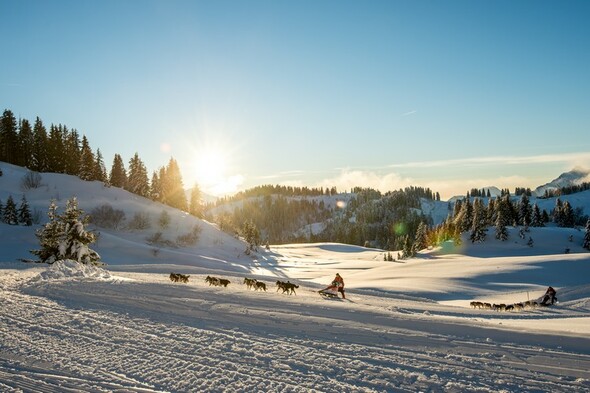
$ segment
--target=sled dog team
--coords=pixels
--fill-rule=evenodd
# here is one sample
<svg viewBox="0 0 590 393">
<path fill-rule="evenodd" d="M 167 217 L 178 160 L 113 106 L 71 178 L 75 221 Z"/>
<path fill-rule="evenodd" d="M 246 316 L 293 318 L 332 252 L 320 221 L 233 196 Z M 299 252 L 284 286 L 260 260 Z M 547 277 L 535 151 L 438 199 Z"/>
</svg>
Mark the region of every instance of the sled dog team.
<svg viewBox="0 0 590 393">
<path fill-rule="evenodd" d="M 190 275 L 186 275 L 178 273 L 170 273 L 170 280 L 174 282 L 179 282 L 188 283 L 188 282 Z"/>
<path fill-rule="evenodd" d="M 552 305 L 557 302 L 556 291 L 553 287 L 549 286 L 546 292 L 541 299 L 540 302 L 528 300 L 529 301 L 517 303 L 509 305 L 503 304 L 493 304 L 476 301 L 469 302 L 472 308 L 486 309 L 498 311 L 521 311 L 527 308 L 534 308 L 543 306 L 543 307 Z"/>
<path fill-rule="evenodd" d="M 276 280 L 277 292 L 282 289 L 282 293 L 292 294 L 296 294 L 295 289 L 300 287 L 298 285 L 288 282 L 290 281 L 285 282 Z M 266 283 L 256 280 L 258 279 L 245 278 L 243 282 L 247 287 L 249 289 L 262 290 L 266 292 L 267 288 Z M 204 280 L 210 285 L 227 287 L 231 282 L 226 279 L 214 277 L 208 275 Z M 185 275 L 177 273 L 170 273 L 170 280 L 174 282 L 179 282 L 188 283 L 190 275 Z"/>
</svg>

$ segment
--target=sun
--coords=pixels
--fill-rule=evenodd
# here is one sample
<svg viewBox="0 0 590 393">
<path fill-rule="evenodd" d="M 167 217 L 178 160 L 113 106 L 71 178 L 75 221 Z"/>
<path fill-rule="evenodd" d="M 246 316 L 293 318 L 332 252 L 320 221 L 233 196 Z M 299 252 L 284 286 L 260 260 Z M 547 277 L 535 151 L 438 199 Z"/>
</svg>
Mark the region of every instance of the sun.
<svg viewBox="0 0 590 393">
<path fill-rule="evenodd" d="M 213 149 L 209 149 L 196 154 L 194 165 L 195 180 L 202 186 L 208 188 L 214 187 L 224 182 L 227 168 L 227 157 L 223 152 Z"/>
</svg>

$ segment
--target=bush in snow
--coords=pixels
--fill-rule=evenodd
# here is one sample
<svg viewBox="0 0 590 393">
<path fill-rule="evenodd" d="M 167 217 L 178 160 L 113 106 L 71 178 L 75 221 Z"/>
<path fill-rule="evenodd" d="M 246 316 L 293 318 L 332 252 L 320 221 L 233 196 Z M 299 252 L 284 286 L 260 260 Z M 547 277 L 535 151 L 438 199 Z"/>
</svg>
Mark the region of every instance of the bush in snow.
<svg viewBox="0 0 590 393">
<path fill-rule="evenodd" d="M 100 257 L 95 251 L 90 249 L 88 246 L 96 241 L 96 235 L 90 231 L 86 231 L 84 227 L 87 223 L 89 219 L 78 206 L 76 197 L 67 201 L 65 211 L 62 215 L 57 214 L 57 206 L 54 201 L 51 201 L 48 213 L 49 220 L 43 227 L 36 231 L 36 235 L 39 240 L 41 248 L 38 250 L 31 250 L 32 254 L 38 256 L 43 263 L 52 264 L 60 260 L 70 259 L 85 264 L 91 264 L 98 265 Z"/>
<path fill-rule="evenodd" d="M 170 247 L 174 248 L 178 245 L 172 241 L 167 239 L 163 236 L 162 232 L 157 232 L 152 235 L 147 237 L 146 240 L 147 244 L 154 246 L 161 247 Z"/>
<path fill-rule="evenodd" d="M 150 219 L 148 214 L 143 212 L 137 212 L 132 218 L 128 224 L 128 229 L 133 230 L 141 230 L 148 229 L 152 226 L 151 225 Z"/>
<path fill-rule="evenodd" d="M 169 213 L 165 210 L 162 210 L 158 220 L 158 224 L 162 230 L 166 229 L 169 227 L 171 220 Z"/>
<path fill-rule="evenodd" d="M 117 229 L 121 223 L 125 218 L 125 213 L 121 210 L 115 209 L 109 204 L 104 204 L 100 206 L 93 209 L 90 214 L 90 221 L 94 224 L 101 227 L 106 228 L 113 229 Z"/>
<path fill-rule="evenodd" d="M 183 235 L 179 235 L 176 240 L 177 245 L 181 247 L 194 246 L 197 242 L 200 236 L 202 229 L 199 225 L 195 225 L 192 230 L 192 231 Z"/>
<path fill-rule="evenodd" d="M 32 171 L 28 171 L 23 177 L 21 180 L 21 189 L 24 191 L 31 189 L 35 189 L 40 187 L 41 186 L 42 176 L 37 172 Z"/>
</svg>

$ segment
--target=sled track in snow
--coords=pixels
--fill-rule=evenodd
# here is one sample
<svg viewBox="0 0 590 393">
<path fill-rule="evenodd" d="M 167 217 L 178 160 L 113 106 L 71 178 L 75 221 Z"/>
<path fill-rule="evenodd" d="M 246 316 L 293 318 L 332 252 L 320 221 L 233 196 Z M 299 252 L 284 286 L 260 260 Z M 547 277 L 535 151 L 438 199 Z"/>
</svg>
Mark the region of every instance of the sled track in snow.
<svg viewBox="0 0 590 393">
<path fill-rule="evenodd" d="M 215 303 L 216 293 L 209 297 L 198 298 L 179 287 L 163 298 L 157 291 L 143 291 L 131 300 L 125 284 L 104 283 L 81 285 L 67 283 L 42 289 L 49 297 L 27 295 L 16 287 L 0 289 L 2 304 L 0 315 L 0 391 L 17 392 L 119 391 L 124 392 L 194 391 L 221 392 L 309 392 L 430 391 L 434 392 L 499 391 L 577 391 L 588 389 L 587 379 L 590 357 L 561 351 L 545 351 L 540 347 L 470 341 L 449 335 L 407 331 L 396 327 L 350 326 L 343 320 L 306 319 L 309 308 L 280 335 L 276 327 L 288 323 L 274 310 L 255 309 L 256 313 L 246 311 L 229 296 Z M 72 308 L 67 301 L 53 301 L 51 295 L 66 299 L 84 290 L 100 298 L 83 308 Z M 209 319 L 198 320 L 191 315 L 209 315 Z M 132 302 L 136 306 L 127 313 L 123 310 Z M 109 306 L 104 308 L 99 299 L 107 299 Z M 234 320 L 228 322 L 222 318 L 229 313 Z M 235 321 L 239 322 L 235 328 L 227 328 Z M 167 314 L 166 310 L 175 308 L 175 313 Z"/>
</svg>

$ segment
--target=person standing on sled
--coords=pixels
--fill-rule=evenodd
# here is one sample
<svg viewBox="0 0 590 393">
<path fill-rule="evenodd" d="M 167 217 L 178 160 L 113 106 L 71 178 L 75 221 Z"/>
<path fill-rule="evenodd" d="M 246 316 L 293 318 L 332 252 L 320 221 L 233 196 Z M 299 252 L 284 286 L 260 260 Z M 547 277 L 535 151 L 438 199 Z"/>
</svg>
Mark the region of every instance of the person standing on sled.
<svg viewBox="0 0 590 393">
<path fill-rule="evenodd" d="M 342 294 L 342 298 L 345 299 L 344 287 L 344 283 L 343 278 L 338 274 L 340 273 L 336 273 L 336 276 L 332 282 L 331 285 L 319 291 L 320 293 L 324 291 L 329 290 L 333 291 L 336 290 Z"/>
<path fill-rule="evenodd" d="M 547 290 L 543 298 L 541 303 L 542 305 L 546 305 L 550 304 L 553 305 L 557 299 L 556 296 L 556 291 L 550 285 Z"/>
</svg>

